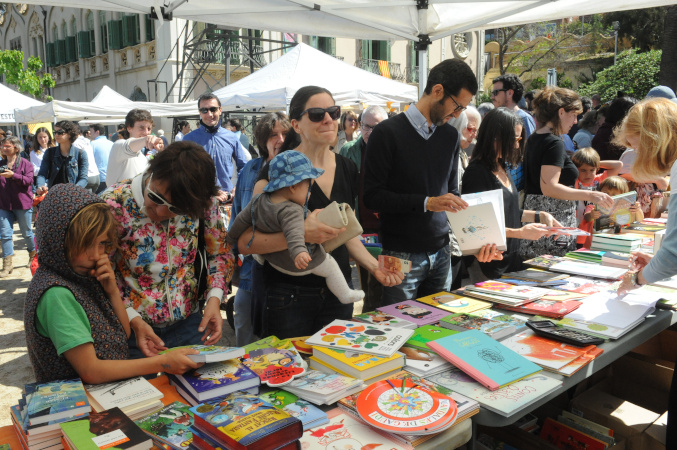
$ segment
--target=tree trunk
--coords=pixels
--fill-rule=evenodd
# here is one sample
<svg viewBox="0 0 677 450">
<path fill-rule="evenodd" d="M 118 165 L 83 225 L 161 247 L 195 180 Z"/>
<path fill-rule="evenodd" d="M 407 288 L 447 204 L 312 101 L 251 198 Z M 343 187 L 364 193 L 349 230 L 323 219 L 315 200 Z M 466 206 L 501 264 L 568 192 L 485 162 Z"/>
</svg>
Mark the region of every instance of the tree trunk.
<svg viewBox="0 0 677 450">
<path fill-rule="evenodd" d="M 660 68 L 659 83 L 677 91 L 677 6 L 673 5 L 666 8 L 662 46 L 662 55 Z"/>
</svg>

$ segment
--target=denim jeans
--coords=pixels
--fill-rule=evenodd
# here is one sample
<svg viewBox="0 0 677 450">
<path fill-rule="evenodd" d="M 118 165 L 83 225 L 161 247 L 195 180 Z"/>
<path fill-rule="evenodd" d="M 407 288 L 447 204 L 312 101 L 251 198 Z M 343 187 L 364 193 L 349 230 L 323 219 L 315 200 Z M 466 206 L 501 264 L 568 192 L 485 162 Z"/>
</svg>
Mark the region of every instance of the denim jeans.
<svg viewBox="0 0 677 450">
<path fill-rule="evenodd" d="M 256 341 L 258 338 L 254 333 L 251 317 L 252 303 L 252 291 L 239 287 L 234 300 L 234 323 L 236 339 L 236 346 L 241 347 Z"/>
<path fill-rule="evenodd" d="M 452 281 L 451 258 L 451 250 L 448 245 L 435 252 L 412 253 L 391 251 L 384 249 L 382 254 L 392 256 L 411 261 L 411 271 L 405 275 L 403 282 L 399 285 L 391 287 L 383 287 L 382 306 L 431 295 L 442 291 L 449 290 Z"/>
<path fill-rule="evenodd" d="M 26 242 L 28 252 L 35 250 L 35 242 L 31 223 L 33 208 L 25 210 L 6 210 L 0 209 L 0 238 L 3 258 L 13 255 L 13 224 L 15 219 L 18 223 L 21 232 Z"/>
<path fill-rule="evenodd" d="M 277 283 L 268 287 L 266 295 L 266 335 L 273 335 L 281 339 L 312 335 L 335 319 L 351 320 L 353 309 L 353 304 L 342 304 L 326 287 L 320 288 L 301 287 L 282 283 Z"/>
<path fill-rule="evenodd" d="M 183 320 L 166 327 L 152 327 L 155 333 L 164 343 L 167 348 L 189 345 L 201 344 L 201 338 L 205 331 L 199 333 L 198 328 L 203 317 L 202 312 L 196 312 Z M 136 338 L 133 328 L 128 342 L 130 353 L 130 359 L 140 359 L 145 357 L 137 345 Z"/>
</svg>

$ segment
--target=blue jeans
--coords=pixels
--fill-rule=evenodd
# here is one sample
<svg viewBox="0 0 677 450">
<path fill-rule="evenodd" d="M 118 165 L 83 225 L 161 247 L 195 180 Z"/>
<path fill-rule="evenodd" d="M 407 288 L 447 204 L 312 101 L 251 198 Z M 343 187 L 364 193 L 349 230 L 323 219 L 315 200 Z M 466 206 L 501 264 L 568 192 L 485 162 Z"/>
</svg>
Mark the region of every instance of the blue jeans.
<svg viewBox="0 0 677 450">
<path fill-rule="evenodd" d="M 189 345 L 201 344 L 201 338 L 204 333 L 197 330 L 203 317 L 202 312 L 196 312 L 183 320 L 166 327 L 152 327 L 155 333 L 164 343 L 167 348 Z M 128 342 L 130 353 L 130 359 L 139 359 L 146 358 L 137 345 L 136 338 L 133 328 Z"/>
<path fill-rule="evenodd" d="M 238 288 L 234 301 L 234 323 L 236 339 L 236 346 L 241 347 L 256 341 L 259 338 L 254 334 L 251 317 L 252 303 L 252 292 L 243 288 Z"/>
<path fill-rule="evenodd" d="M 452 281 L 451 258 L 451 247 L 447 245 L 435 252 L 412 253 L 383 250 L 382 254 L 412 261 L 411 271 L 405 277 L 401 284 L 393 287 L 383 287 L 382 305 L 385 306 L 434 294 L 442 291 L 449 290 Z"/>
<path fill-rule="evenodd" d="M 266 335 L 273 335 L 281 339 L 304 336 L 310 336 L 335 319 L 349 320 L 352 316 L 353 304 L 342 304 L 326 287 L 318 288 L 303 287 L 282 283 L 277 283 L 268 287 L 266 294 Z"/>
<path fill-rule="evenodd" d="M 2 254 L 3 258 L 13 255 L 13 225 L 15 219 L 18 222 L 20 230 L 26 242 L 28 251 L 35 251 L 35 245 L 34 236 L 31 223 L 33 208 L 25 210 L 4 210 L 0 209 L 0 238 L 2 249 Z"/>
</svg>

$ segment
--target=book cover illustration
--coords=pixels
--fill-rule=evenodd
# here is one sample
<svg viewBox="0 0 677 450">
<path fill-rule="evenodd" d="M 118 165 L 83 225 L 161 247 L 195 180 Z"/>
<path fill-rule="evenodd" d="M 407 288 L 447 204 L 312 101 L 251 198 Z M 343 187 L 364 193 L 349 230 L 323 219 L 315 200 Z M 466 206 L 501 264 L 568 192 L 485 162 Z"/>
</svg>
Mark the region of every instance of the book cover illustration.
<svg viewBox="0 0 677 450">
<path fill-rule="evenodd" d="M 587 296 L 602 291 L 607 290 L 612 283 L 607 281 L 574 276 L 572 276 L 567 279 L 565 284 L 559 285 L 552 288 L 554 289 L 577 293 Z"/>
<path fill-rule="evenodd" d="M 496 293 L 505 296 L 521 299 L 532 299 L 539 298 L 548 293 L 549 289 L 531 286 L 518 286 L 503 282 L 491 280 L 477 283 L 473 286 L 468 286 L 467 290 L 490 293 Z"/>
<path fill-rule="evenodd" d="M 516 331 L 516 327 L 508 322 L 501 321 L 487 316 L 476 314 L 453 314 L 441 319 L 444 326 L 452 327 L 455 329 L 464 331 L 469 330 L 478 330 L 495 339 L 499 339 L 507 335 Z"/>
<path fill-rule="evenodd" d="M 126 407 L 144 402 L 163 398 L 163 393 L 156 388 L 143 377 L 136 377 L 117 382 L 94 385 L 85 385 L 85 390 L 104 410 L 116 407 L 123 409 Z"/>
<path fill-rule="evenodd" d="M 257 378 L 256 374 L 238 360 L 227 360 L 219 362 L 209 363 L 197 368 L 177 377 L 186 384 L 191 386 L 197 394 L 239 383 Z"/>
<path fill-rule="evenodd" d="M 498 250 L 506 250 L 505 225 L 503 198 L 501 189 L 463 195 L 462 199 L 468 203 L 468 207 L 454 213 L 446 212 L 448 221 L 455 235 L 463 255 L 475 255 L 481 247 L 487 244 L 496 244 Z"/>
<path fill-rule="evenodd" d="M 357 322 L 340 320 L 336 319 L 305 341 L 308 345 L 349 350 L 356 352 L 374 354 L 378 356 L 392 356 L 413 334 L 413 330 L 368 324 Z"/>
<path fill-rule="evenodd" d="M 656 224 L 651 224 L 640 223 L 636 224 L 629 224 L 627 227 L 623 228 L 623 232 L 633 233 L 648 234 L 655 233 L 666 229 L 666 225 Z"/>
<path fill-rule="evenodd" d="M 328 374 L 313 370 L 308 370 L 305 376 L 295 379 L 287 386 L 300 392 L 310 392 L 325 396 L 349 389 L 362 384 L 362 380 L 336 374 Z"/>
<path fill-rule="evenodd" d="M 405 344 L 407 347 L 411 347 L 425 351 L 430 349 L 428 348 L 427 343 L 443 337 L 459 333 L 456 331 L 432 325 L 425 325 L 415 329 L 412 337 L 407 340 Z"/>
<path fill-rule="evenodd" d="M 470 330 L 431 342 L 427 345 L 454 365 L 460 368 L 488 388 L 494 390 L 542 370 L 539 366 L 501 344 L 480 331 L 476 330 Z"/>
<path fill-rule="evenodd" d="M 540 299 L 518 306 L 502 306 L 502 308 L 511 311 L 522 313 L 535 315 L 536 314 L 548 317 L 556 318 L 560 318 L 580 307 L 582 303 L 576 300 L 553 300 Z M 563 292 L 563 294 L 570 294 L 567 292 Z"/>
<path fill-rule="evenodd" d="M 429 381 L 459 393 L 478 402 L 483 406 L 501 415 L 508 416 L 523 408 L 561 386 L 563 382 L 541 373 L 529 376 L 496 390 L 492 391 L 486 388 L 458 368 L 453 368 L 448 370 L 425 378 Z"/>
<path fill-rule="evenodd" d="M 416 324 L 407 320 L 400 318 L 378 311 L 372 311 L 366 313 L 360 314 L 353 317 L 353 319 L 361 322 L 385 326 L 389 326 L 395 328 L 403 328 L 412 329 L 416 328 Z"/>
<path fill-rule="evenodd" d="M 326 355 L 330 358 L 317 358 L 325 362 L 331 365 L 331 361 L 327 361 L 327 359 L 334 359 L 341 363 L 345 364 L 361 372 L 362 371 L 375 367 L 383 363 L 395 360 L 401 358 L 401 355 L 397 354 L 397 353 L 390 357 L 385 357 L 362 353 L 354 352 L 350 350 L 335 349 L 316 347 L 315 352 Z"/>
<path fill-rule="evenodd" d="M 436 323 L 449 312 L 412 300 L 405 301 L 386 306 L 379 307 L 377 310 L 415 323 L 417 326 L 430 325 Z"/>
<path fill-rule="evenodd" d="M 152 446 L 152 439 L 145 433 L 117 407 L 112 409 L 90 414 L 88 419 L 78 420 L 64 423 L 60 425 L 64 435 L 73 446 L 79 450 L 128 449 L 137 446 L 148 448 Z"/>
<path fill-rule="evenodd" d="M 91 408 L 87 399 L 83 384 L 80 379 L 74 379 L 70 380 L 64 380 L 41 384 L 34 384 L 31 388 L 32 392 L 27 393 L 27 415 L 30 425 L 45 423 L 60 417 L 71 416 L 85 412 L 89 412 Z"/>
<path fill-rule="evenodd" d="M 560 262 L 564 260 L 564 257 L 549 255 L 542 255 L 523 262 L 525 265 L 531 267 L 543 269 L 549 269 L 553 265 Z"/>
<path fill-rule="evenodd" d="M 180 402 L 174 402 L 165 406 L 161 410 L 135 422 L 138 426 L 148 434 L 169 445 L 175 448 L 180 449 L 188 447 L 192 442 L 193 437 L 191 428 L 194 422 L 193 414 L 190 410 L 190 407 Z"/>
<path fill-rule="evenodd" d="M 376 429 L 353 417 L 338 407 L 328 412 L 330 421 L 327 425 L 305 431 L 300 441 L 302 449 L 360 449 L 364 450 L 381 448 L 391 450 L 411 450 L 412 447 L 401 444 L 387 434 Z"/>
<path fill-rule="evenodd" d="M 406 357 L 405 369 L 417 375 L 423 376 L 423 374 L 434 373 L 445 369 L 451 366 L 449 362 L 429 349 L 425 351 L 412 348 L 403 348 L 399 351 L 404 353 Z"/>
<path fill-rule="evenodd" d="M 594 231 L 612 227 L 615 225 L 629 225 L 633 220 L 634 214 L 630 211 L 630 207 L 637 201 L 637 195 L 635 191 L 630 191 L 630 192 L 613 196 L 614 203 L 611 208 L 606 208 L 599 206 L 595 207 L 600 211 L 601 215 L 598 219 L 595 219 L 594 226 Z"/>
<path fill-rule="evenodd" d="M 452 425 L 456 419 L 458 412 L 455 402 L 449 397 L 430 390 L 407 379 L 401 380 L 384 380 L 371 384 L 358 395 L 356 405 L 357 411 L 362 419 L 369 424 L 380 429 L 390 432 L 414 435 L 438 432 Z"/>
<path fill-rule="evenodd" d="M 531 330 L 527 330 L 503 340 L 501 343 L 518 354 L 547 369 L 558 370 L 571 363 L 578 358 L 597 347 L 593 345 L 582 347 L 575 346 L 536 335 Z"/>
<path fill-rule="evenodd" d="M 555 281 L 567 278 L 568 276 L 547 271 L 531 269 L 523 270 L 505 273 L 502 276 L 502 278 L 508 278 L 521 279 L 531 281 L 537 281 L 542 282 Z"/>
<path fill-rule="evenodd" d="M 469 313 L 483 309 L 491 308 L 491 303 L 446 292 L 441 292 L 439 293 L 417 299 L 416 301 L 423 303 L 454 313 Z"/>
<path fill-rule="evenodd" d="M 321 425 L 329 421 L 327 414 L 315 406 L 302 399 L 290 392 L 283 390 L 274 390 L 259 396 L 262 399 L 270 403 L 275 407 L 284 411 L 302 421 L 304 430 Z"/>
<path fill-rule="evenodd" d="M 559 448 L 564 448 L 592 450 L 603 450 L 607 448 L 607 444 L 586 434 L 572 428 L 548 417 L 544 423 L 539 436 L 543 440 Z"/>
<path fill-rule="evenodd" d="M 272 387 L 281 386 L 287 384 L 296 377 L 304 374 L 307 368 L 307 364 L 302 358 L 291 341 L 286 339 L 280 340 L 273 336 L 256 342 L 245 347 L 246 353 L 242 358 L 242 363 L 258 376 L 263 384 L 265 383 Z M 311 344 L 306 341 L 307 346 Z"/>
<path fill-rule="evenodd" d="M 185 355 L 195 362 L 207 362 L 205 363 L 222 361 L 239 357 L 244 354 L 244 349 L 241 347 L 233 347 L 214 345 L 201 345 L 198 344 L 194 345 L 189 345 L 176 347 L 159 352 L 161 354 L 165 353 L 178 348 L 189 348 L 200 352 L 196 354 Z"/>
</svg>

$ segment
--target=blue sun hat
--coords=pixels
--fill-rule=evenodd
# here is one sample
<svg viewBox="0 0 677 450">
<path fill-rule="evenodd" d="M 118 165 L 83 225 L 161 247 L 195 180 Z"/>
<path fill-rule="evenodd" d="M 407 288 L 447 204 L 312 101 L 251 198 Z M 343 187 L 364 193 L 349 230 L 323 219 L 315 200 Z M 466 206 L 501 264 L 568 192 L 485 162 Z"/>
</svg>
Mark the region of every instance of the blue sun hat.
<svg viewBox="0 0 677 450">
<path fill-rule="evenodd" d="M 304 180 L 317 178 L 323 174 L 325 170 L 313 168 L 311 161 L 303 154 L 297 151 L 289 150 L 291 151 L 285 151 L 279 154 L 272 159 L 269 166 L 269 182 L 264 189 L 264 192 L 268 193 L 276 191 L 282 188 L 292 186 Z"/>
</svg>

